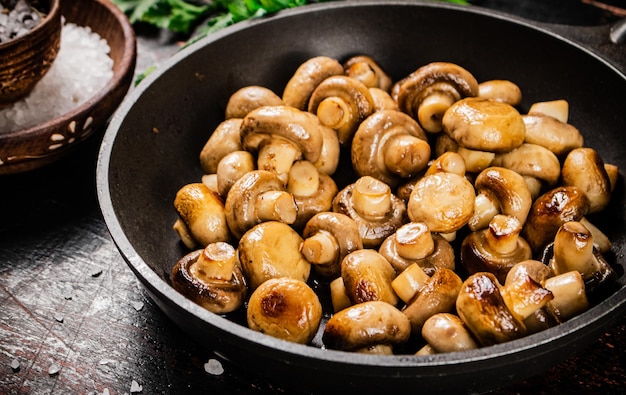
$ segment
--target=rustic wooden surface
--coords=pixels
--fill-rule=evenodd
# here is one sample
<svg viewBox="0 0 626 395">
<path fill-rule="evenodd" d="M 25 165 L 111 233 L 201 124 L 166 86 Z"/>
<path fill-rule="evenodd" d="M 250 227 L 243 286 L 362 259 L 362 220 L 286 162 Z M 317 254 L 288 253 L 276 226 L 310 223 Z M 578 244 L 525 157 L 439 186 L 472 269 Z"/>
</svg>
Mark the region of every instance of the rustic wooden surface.
<svg viewBox="0 0 626 395">
<path fill-rule="evenodd" d="M 94 176 L 99 140 L 94 138 L 68 157 L 46 168 L 29 173 L 0 178 L 0 394 L 179 394 L 214 393 L 243 394 L 288 393 L 283 389 L 240 369 L 191 340 L 157 308 L 120 256 L 107 230 L 97 205 Z M 573 393 L 597 394 L 622 393 L 626 382 L 626 317 L 611 330 L 602 335 L 592 346 L 541 375 L 492 392 L 497 395 Z M 177 47 L 170 42 L 166 45 L 157 37 L 140 37 L 138 71 L 168 55 Z"/>
</svg>

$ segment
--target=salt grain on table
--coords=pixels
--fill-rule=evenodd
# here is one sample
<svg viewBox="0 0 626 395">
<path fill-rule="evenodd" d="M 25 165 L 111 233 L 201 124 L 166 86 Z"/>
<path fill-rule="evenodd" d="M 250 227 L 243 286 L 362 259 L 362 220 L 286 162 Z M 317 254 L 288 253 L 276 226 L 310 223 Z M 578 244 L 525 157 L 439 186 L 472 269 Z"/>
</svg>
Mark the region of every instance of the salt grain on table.
<svg viewBox="0 0 626 395">
<path fill-rule="evenodd" d="M 132 302 L 132 306 L 133 306 L 135 310 L 140 311 L 143 307 L 144 306 L 143 302 L 139 301 L 134 301 L 136 302 Z"/>
<path fill-rule="evenodd" d="M 13 131 L 35 126 L 67 113 L 90 99 L 99 91 L 113 78 L 113 59 L 109 56 L 110 48 L 106 40 L 102 38 L 88 27 L 84 27 L 71 23 L 65 23 L 62 28 L 61 37 L 61 46 L 56 58 L 48 72 L 38 83 L 28 97 L 0 109 L 0 133 Z"/>
<path fill-rule="evenodd" d="M 224 373 L 224 369 L 222 365 L 218 360 L 214 359 L 210 359 L 207 363 L 204 364 L 204 368 L 207 373 L 214 375 L 220 375 Z"/>
<path fill-rule="evenodd" d="M 136 382 L 138 381 L 133 380 L 131 384 L 130 392 L 133 393 L 137 393 L 142 391 L 143 387 Z"/>
<path fill-rule="evenodd" d="M 60 371 L 61 367 L 55 363 L 53 363 L 49 366 L 48 370 L 48 374 L 51 376 L 55 375 L 56 374 Z"/>
<path fill-rule="evenodd" d="M 15 372 L 19 371 L 20 369 L 20 363 L 18 359 L 16 358 L 17 359 L 13 359 L 11 363 L 11 369 Z"/>
</svg>

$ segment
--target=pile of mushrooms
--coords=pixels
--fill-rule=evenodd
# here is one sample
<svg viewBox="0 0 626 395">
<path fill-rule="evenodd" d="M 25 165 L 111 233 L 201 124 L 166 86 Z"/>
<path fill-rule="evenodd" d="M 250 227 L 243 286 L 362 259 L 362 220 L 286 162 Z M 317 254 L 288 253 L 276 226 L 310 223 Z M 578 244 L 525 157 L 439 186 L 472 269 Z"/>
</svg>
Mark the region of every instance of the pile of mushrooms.
<svg viewBox="0 0 626 395">
<path fill-rule="evenodd" d="M 189 251 L 172 269 L 171 283 L 180 293 L 214 313 L 226 315 L 244 308 L 249 328 L 291 342 L 311 344 L 316 337 L 324 348 L 379 354 L 427 354 L 460 351 L 506 342 L 557 325 L 588 309 L 592 293 L 607 288 L 617 275 L 606 257 L 612 242 L 590 219 L 608 206 L 620 169 L 604 162 L 596 150 L 586 147 L 580 130 L 568 123 L 569 107 L 566 100 L 537 102 L 521 113 L 522 90 L 510 80 L 479 81 L 460 65 L 444 62 L 429 63 L 395 82 L 373 58 L 362 54 L 343 61 L 321 55 L 307 60 L 296 69 L 280 95 L 262 86 L 243 87 L 229 98 L 223 122 L 216 127 L 198 154 L 203 177 L 180 188 L 173 202 L 179 217 L 173 228 Z M 338 171 L 341 155 L 349 155 L 352 171 L 341 170 L 343 178 L 333 177 Z M 323 306 L 320 300 L 330 300 L 333 306 Z"/>
</svg>

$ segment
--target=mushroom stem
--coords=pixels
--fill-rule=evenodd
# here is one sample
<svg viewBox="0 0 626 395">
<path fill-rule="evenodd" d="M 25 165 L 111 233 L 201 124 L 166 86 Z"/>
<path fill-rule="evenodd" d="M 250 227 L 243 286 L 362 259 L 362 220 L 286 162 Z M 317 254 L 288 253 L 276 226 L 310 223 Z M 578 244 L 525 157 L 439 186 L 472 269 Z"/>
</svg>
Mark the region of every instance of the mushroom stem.
<svg viewBox="0 0 626 395">
<path fill-rule="evenodd" d="M 355 211 L 365 218 L 374 219 L 383 217 L 388 213 L 391 208 L 391 191 L 389 186 L 381 181 L 369 176 L 365 176 L 360 178 L 355 182 L 355 186 L 353 191 L 354 205 Z"/>
<path fill-rule="evenodd" d="M 403 271 L 393 280 L 391 284 L 398 297 L 408 304 L 422 288 L 427 283 L 430 278 L 417 263 L 413 263 Z"/>
<path fill-rule="evenodd" d="M 478 192 L 474 201 L 474 207 L 473 214 L 468 223 L 470 230 L 475 231 L 486 228 L 493 217 L 499 213 L 500 209 L 499 204 L 494 200 L 490 194 L 483 192 Z"/>
<path fill-rule="evenodd" d="M 305 239 L 304 240 L 302 246 L 302 253 L 309 262 L 313 264 L 330 264 L 336 260 L 340 252 L 337 240 L 330 232 L 323 230 L 319 230 L 314 234 Z"/>
<path fill-rule="evenodd" d="M 267 170 L 276 173 L 284 184 L 288 183 L 289 171 L 296 160 L 300 159 L 301 155 L 301 151 L 291 142 L 289 140 L 282 138 L 276 137 L 271 139 L 259 149 L 257 164 L 258 169 Z"/>
<path fill-rule="evenodd" d="M 258 195 L 257 200 L 257 213 L 260 221 L 269 221 L 274 220 L 289 224 L 293 223 L 297 217 L 297 206 L 293 198 L 293 195 L 285 191 L 267 191 Z"/>
<path fill-rule="evenodd" d="M 522 227 L 520 222 L 515 217 L 499 214 L 490 221 L 488 228 L 490 229 L 485 235 L 485 239 L 491 249 L 498 254 L 510 254 L 518 248 L 519 237 Z"/>
<path fill-rule="evenodd" d="M 458 98 L 445 91 L 434 91 L 424 97 L 424 98 L 419 105 L 417 111 L 417 117 L 419 122 L 423 129 L 431 133 L 439 133 L 442 129 L 442 119 L 445 112 Z"/>
<path fill-rule="evenodd" d="M 454 173 L 460 175 L 465 175 L 467 168 L 464 160 L 462 156 L 456 152 L 448 151 L 443 153 L 433 160 L 430 164 L 424 175 L 426 176 L 432 174 L 439 172 L 445 172 Z"/>
<path fill-rule="evenodd" d="M 418 222 L 414 223 L 408 223 L 398 229 L 395 234 L 396 248 L 397 251 L 400 256 L 407 259 L 421 259 L 431 254 L 434 250 L 434 242 L 430 231 L 425 223 Z"/>
<path fill-rule="evenodd" d="M 562 323 L 572 317 L 588 309 L 589 305 L 586 293 L 584 280 L 579 272 L 575 271 L 571 271 L 566 273 L 560 274 L 545 280 L 544 287 L 550 291 L 554 296 L 553 300 L 548 303 Z"/>
<path fill-rule="evenodd" d="M 582 274 L 583 279 L 588 279 L 597 271 L 593 257 L 593 237 L 590 231 L 578 221 L 571 221 L 563 224 L 556 234 L 554 241 L 554 251 L 553 268 L 557 274 L 562 274 L 572 270 L 575 270 Z"/>
<path fill-rule="evenodd" d="M 316 167 L 309 161 L 302 160 L 294 163 L 289 172 L 289 179 L 287 185 L 287 191 L 296 196 L 311 196 L 318 192 L 320 181 L 319 173 Z"/>
<path fill-rule="evenodd" d="M 203 251 L 198 257 L 197 261 L 188 268 L 192 274 L 202 281 L 206 281 L 206 279 L 216 279 L 230 281 L 233 275 L 233 270 L 237 260 L 236 250 L 229 244 L 225 242 L 212 243 L 205 247 Z"/>
<path fill-rule="evenodd" d="M 317 109 L 317 116 L 322 124 L 333 129 L 338 128 L 349 121 L 350 115 L 350 110 L 347 104 L 342 100 L 336 97 L 330 97 L 321 101 Z"/>
</svg>

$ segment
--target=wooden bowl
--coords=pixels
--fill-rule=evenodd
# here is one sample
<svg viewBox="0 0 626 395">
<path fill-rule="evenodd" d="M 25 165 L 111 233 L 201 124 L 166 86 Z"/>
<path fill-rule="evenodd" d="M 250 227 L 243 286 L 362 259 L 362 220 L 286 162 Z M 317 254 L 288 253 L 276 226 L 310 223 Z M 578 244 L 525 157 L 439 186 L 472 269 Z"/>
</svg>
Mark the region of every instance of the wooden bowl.
<svg viewBox="0 0 626 395">
<path fill-rule="evenodd" d="M 40 11 L 46 14 L 37 26 L 33 28 L 26 34 L 0 44 L 0 88 L 0 106 L 8 105 L 26 96 L 49 70 L 57 55 L 60 48 L 60 37 L 62 26 L 60 4 L 60 0 L 41 1 L 42 6 Z"/>
<path fill-rule="evenodd" d="M 104 87 L 85 102 L 65 114 L 38 125 L 24 129 L 10 132 L 0 132 L 0 175 L 26 172 L 47 165 L 59 159 L 78 147 L 79 143 L 95 134 L 103 132 L 104 127 L 127 93 L 133 80 L 136 61 L 136 38 L 133 28 L 124 13 L 114 4 L 108 0 L 80 1 L 60 0 L 60 14 L 65 18 L 66 22 L 88 27 L 107 41 L 111 49 L 109 55 L 113 60 L 113 77 Z"/>
</svg>

